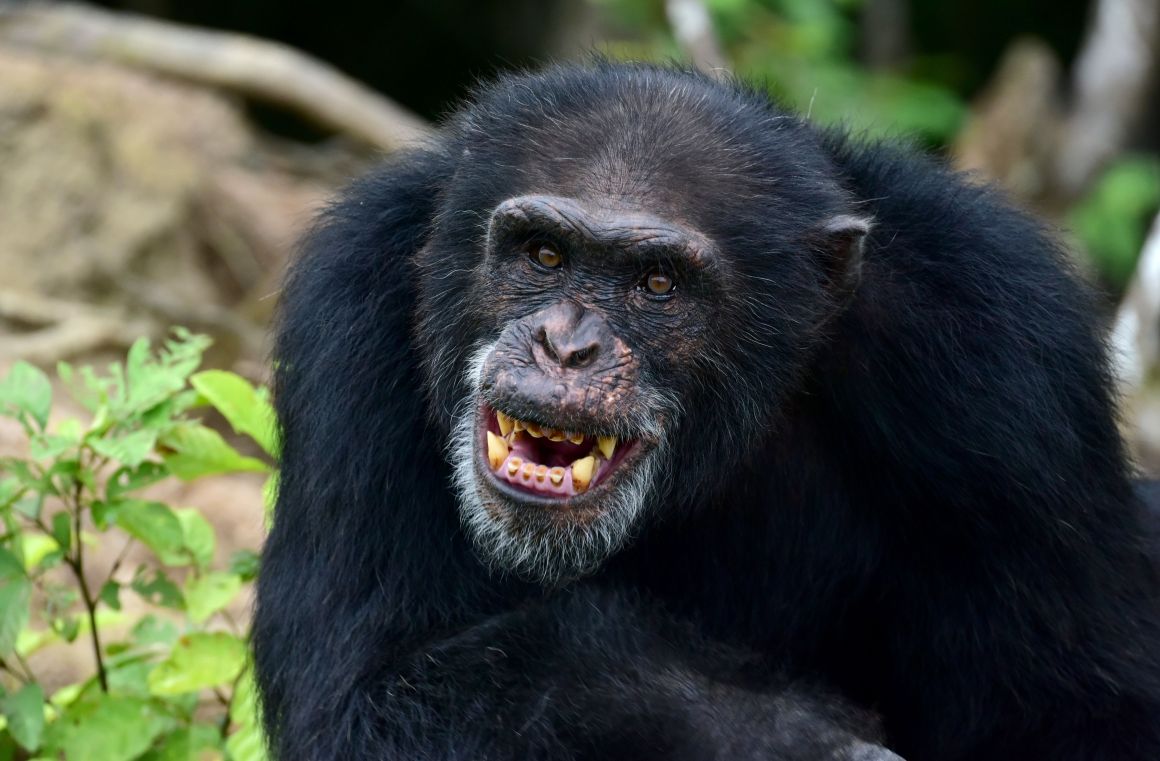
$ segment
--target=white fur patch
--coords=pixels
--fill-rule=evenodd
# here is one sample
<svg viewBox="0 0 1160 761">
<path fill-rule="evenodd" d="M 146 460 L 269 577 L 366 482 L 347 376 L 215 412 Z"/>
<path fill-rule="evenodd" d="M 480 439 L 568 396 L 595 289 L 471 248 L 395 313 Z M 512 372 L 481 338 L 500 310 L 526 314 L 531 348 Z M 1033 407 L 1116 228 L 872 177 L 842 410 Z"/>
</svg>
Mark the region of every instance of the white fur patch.
<svg viewBox="0 0 1160 761">
<path fill-rule="evenodd" d="M 493 566 L 545 584 L 556 583 L 592 572 L 611 555 L 629 542 L 654 492 L 664 457 L 664 436 L 657 436 L 661 443 L 636 461 L 626 479 L 606 494 L 600 515 L 573 522 L 559 512 L 513 504 L 481 482 L 476 465 L 476 415 L 484 363 L 495 347 L 495 341 L 477 347 L 468 363 L 466 380 L 471 391 L 457 410 L 448 448 L 448 456 L 454 466 L 461 521 L 482 557 Z M 636 431 L 646 430 L 655 435 L 660 433 L 659 415 L 642 412 Z"/>
</svg>

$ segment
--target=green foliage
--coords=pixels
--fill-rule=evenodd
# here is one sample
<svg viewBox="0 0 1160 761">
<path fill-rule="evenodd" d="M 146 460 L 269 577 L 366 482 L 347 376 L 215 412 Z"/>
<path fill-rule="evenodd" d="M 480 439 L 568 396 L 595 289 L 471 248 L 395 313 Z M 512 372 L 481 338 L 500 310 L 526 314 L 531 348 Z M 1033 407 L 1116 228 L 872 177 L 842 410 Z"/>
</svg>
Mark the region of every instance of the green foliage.
<svg viewBox="0 0 1160 761">
<path fill-rule="evenodd" d="M 946 144 L 958 130 L 967 115 L 963 100 L 945 84 L 925 78 L 921 72 L 939 68 L 917 58 L 904 71 L 870 71 L 856 60 L 858 0 L 709 0 L 708 6 L 716 32 L 734 71 L 747 79 L 766 83 L 771 93 L 795 109 L 824 124 L 842 124 L 869 135 L 909 135 L 921 137 L 932 144 Z M 624 28 L 631 29 L 636 41 L 610 44 L 608 52 L 615 57 L 657 59 L 681 57 L 671 37 L 660 0 L 595 0 Z"/>
<path fill-rule="evenodd" d="M 247 549 L 234 554 L 226 568 L 214 567 L 216 539 L 212 525 L 194 508 L 176 508 L 148 497 L 143 490 L 168 478 L 192 479 L 208 474 L 253 471 L 275 475 L 266 459 L 244 455 L 192 414 L 196 408 L 209 405 L 272 459 L 277 453 L 274 418 L 266 392 L 223 370 L 196 373 L 208 340 L 180 330 L 156 354 L 144 339 L 104 373 L 61 363 L 57 371 L 68 392 L 90 412 L 89 419 L 49 420 L 54 386 L 41 370 L 18 362 L 0 382 L 0 415 L 17 421 L 28 437 L 28 456 L 0 458 L 0 758 L 65 758 L 71 761 L 191 761 L 198 758 L 262 761 L 265 757 L 247 656 L 246 638 L 226 610 L 258 573 L 257 555 Z M 92 650 L 96 668 L 82 679 L 46 695 L 28 656 L 44 648 L 75 642 Z M 85 563 L 96 547 L 118 547 L 112 569 L 98 573 Z M 120 568 L 131 546 L 145 547 L 149 559 L 132 570 Z M 141 599 L 127 606 L 128 595 Z"/>
<path fill-rule="evenodd" d="M 1153 218 L 1160 206 L 1160 161 L 1156 157 L 1136 155 L 1123 157 L 1106 170 L 1091 192 L 1070 213 L 1069 224 L 1090 255 L 1103 281 L 1117 291 L 1125 287 L 1133 272 Z"/>
</svg>

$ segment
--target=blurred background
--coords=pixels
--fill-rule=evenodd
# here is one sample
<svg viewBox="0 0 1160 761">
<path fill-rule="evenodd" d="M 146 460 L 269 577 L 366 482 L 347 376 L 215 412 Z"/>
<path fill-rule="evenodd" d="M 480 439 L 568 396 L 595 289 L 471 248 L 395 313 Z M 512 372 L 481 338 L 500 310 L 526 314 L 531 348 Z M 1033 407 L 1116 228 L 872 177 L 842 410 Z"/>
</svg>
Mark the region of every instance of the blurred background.
<svg viewBox="0 0 1160 761">
<path fill-rule="evenodd" d="M 122 350 L 138 335 L 159 335 L 173 323 L 211 334 L 217 342 L 210 361 L 262 377 L 267 325 L 291 243 L 324 197 L 378 158 L 426 131 L 479 81 L 504 70 L 600 52 L 616 58 L 692 61 L 705 69 L 736 72 L 819 121 L 913 141 L 992 181 L 1060 226 L 1077 259 L 1103 293 L 1110 327 L 1123 307 L 1146 311 L 1116 338 L 1129 354 L 1122 368 L 1130 391 L 1146 386 L 1156 351 L 1154 310 L 1133 279 L 1160 200 L 1160 0 L 397 0 L 380 4 L 335 0 L 322 5 L 281 0 L 114 0 L 96 5 L 32 4 L 0 0 L 0 356 L 44 363 Z"/>
<path fill-rule="evenodd" d="M 478 82 L 502 70 L 601 53 L 617 58 L 691 61 L 708 70 L 736 72 L 819 121 L 911 140 L 992 181 L 1060 226 L 1078 261 L 1104 294 L 1109 326 L 1130 306 L 1135 320 L 1117 336 L 1129 391 L 1146 386 L 1157 349 L 1155 299 L 1133 278 L 1160 201 L 1160 0 L 399 0 L 375 4 L 344 0 L 319 4 L 278 0 L 113 0 L 96 5 L 36 4 L 0 0 L 0 357 L 47 363 L 121 350 L 135 338 L 181 324 L 216 338 L 212 362 L 261 378 L 265 359 L 266 323 L 276 300 L 279 276 L 293 241 L 324 197 L 372 162 L 427 130 Z"/>
<path fill-rule="evenodd" d="M 143 336 L 157 341 L 178 325 L 213 338 L 205 363 L 261 384 L 268 374 L 268 325 L 293 243 L 329 194 L 384 156 L 425 135 L 474 85 L 501 71 L 588 56 L 689 62 L 713 74 L 736 72 L 819 122 L 915 143 L 982 181 L 998 183 L 1020 204 L 1048 218 L 1098 291 L 1124 394 L 1124 428 L 1143 472 L 1160 471 L 1160 0 L 423 0 L 296 2 L 292 0 L 114 0 L 88 5 L 0 1 L 0 379 L 0 437 L 0 759 L 24 759 L 55 748 L 71 759 L 263 759 L 242 665 L 249 592 L 263 529 L 263 490 L 276 482 L 262 435 L 263 396 L 229 376 L 195 375 L 196 394 L 185 386 L 196 362 L 150 369 L 170 396 L 147 412 L 123 403 L 113 426 L 21 361 L 49 370 L 59 361 L 106 366 Z M 157 406 L 176 416 L 206 397 L 217 412 L 200 415 L 202 452 L 173 450 L 186 423 L 154 419 Z M 121 499 L 120 515 L 105 479 L 124 472 L 151 502 Z M 89 389 L 124 389 L 116 367 L 107 386 L 86 376 Z M 189 568 L 192 554 L 221 571 Z M 232 653 L 233 670 L 221 671 L 223 647 Z M 97 641 L 104 625 L 124 639 Z M 68 477 L 77 497 L 52 479 Z M 160 636 L 156 621 L 176 622 Z"/>
</svg>

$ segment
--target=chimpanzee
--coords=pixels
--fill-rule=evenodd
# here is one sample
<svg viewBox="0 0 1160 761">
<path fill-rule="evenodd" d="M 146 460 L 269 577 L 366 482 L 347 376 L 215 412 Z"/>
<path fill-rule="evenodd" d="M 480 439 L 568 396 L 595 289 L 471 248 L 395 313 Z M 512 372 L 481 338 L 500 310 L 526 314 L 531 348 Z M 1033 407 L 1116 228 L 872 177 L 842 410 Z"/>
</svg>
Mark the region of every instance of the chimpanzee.
<svg viewBox="0 0 1160 761">
<path fill-rule="evenodd" d="M 258 589 L 254 650 L 272 749 L 282 761 L 401 759 L 829 759 L 1160 760 L 1160 594 L 1149 514 L 1134 493 L 1094 301 L 1048 230 L 993 191 L 905 148 L 817 128 L 753 89 L 670 67 L 595 62 L 511 75 L 481 89 L 433 138 L 353 184 L 321 218 L 287 279 L 277 330 L 275 392 L 283 439 L 281 486 Z"/>
</svg>

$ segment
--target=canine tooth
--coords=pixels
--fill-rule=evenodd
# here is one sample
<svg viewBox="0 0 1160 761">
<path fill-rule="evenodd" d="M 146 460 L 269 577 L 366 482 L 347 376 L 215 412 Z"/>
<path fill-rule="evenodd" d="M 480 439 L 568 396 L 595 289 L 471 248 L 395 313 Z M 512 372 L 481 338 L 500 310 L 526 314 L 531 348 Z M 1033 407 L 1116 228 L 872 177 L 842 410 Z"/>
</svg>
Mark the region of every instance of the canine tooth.
<svg viewBox="0 0 1160 761">
<path fill-rule="evenodd" d="M 571 432 L 566 433 L 566 438 L 573 444 L 578 445 L 583 442 L 584 437 L 583 433 Z"/>
<path fill-rule="evenodd" d="M 612 457 L 617 445 L 617 438 L 609 436 L 599 436 L 597 442 L 598 448 L 606 460 L 610 460 Z"/>
<path fill-rule="evenodd" d="M 488 454 L 488 459 L 492 470 L 498 470 L 508 456 L 509 448 L 507 442 L 500 437 L 489 431 L 487 432 Z"/>
<path fill-rule="evenodd" d="M 534 463 L 530 462 L 527 462 L 523 464 L 521 471 L 521 476 L 526 479 L 531 479 L 534 473 L 535 467 Z"/>
<path fill-rule="evenodd" d="M 496 419 L 502 436 L 506 436 L 511 433 L 515 424 L 512 418 L 501 412 L 496 411 Z"/>
<path fill-rule="evenodd" d="M 522 459 L 518 457 L 512 457 L 508 462 L 507 470 L 509 475 L 514 476 L 519 469 L 522 463 Z"/>
<path fill-rule="evenodd" d="M 548 467 L 542 464 L 537 466 L 536 467 L 534 473 L 536 480 L 542 482 L 547 475 L 548 471 Z"/>
<path fill-rule="evenodd" d="M 548 471 L 549 477 L 552 483 L 557 486 L 562 483 L 565 473 L 564 467 L 553 467 Z"/>
<path fill-rule="evenodd" d="M 587 456 L 573 462 L 571 466 L 573 485 L 580 491 L 586 490 L 591 481 L 595 465 L 595 458 L 591 456 Z"/>
<path fill-rule="evenodd" d="M 543 434 L 540 428 L 537 424 L 531 423 L 524 423 L 524 429 L 531 435 L 536 438 L 539 438 L 543 436 Z"/>
</svg>

